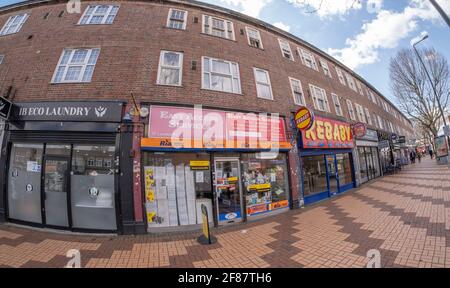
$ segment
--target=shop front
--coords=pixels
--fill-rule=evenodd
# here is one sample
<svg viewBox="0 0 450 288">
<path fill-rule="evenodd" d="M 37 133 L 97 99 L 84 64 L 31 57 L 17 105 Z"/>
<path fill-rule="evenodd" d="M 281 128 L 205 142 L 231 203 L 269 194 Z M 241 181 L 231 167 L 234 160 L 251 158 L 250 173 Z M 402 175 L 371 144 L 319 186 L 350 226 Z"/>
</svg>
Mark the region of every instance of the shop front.
<svg viewBox="0 0 450 288">
<path fill-rule="evenodd" d="M 360 137 L 356 137 L 356 149 L 357 154 L 356 156 L 358 169 L 356 169 L 357 173 L 357 178 L 360 185 L 373 179 L 381 176 L 380 159 L 378 149 L 378 138 L 377 131 L 369 129 L 366 129 L 365 135 Z"/>
<path fill-rule="evenodd" d="M 142 138 L 141 147 L 143 154 L 143 185 L 146 202 L 145 206 L 149 232 L 197 228 L 202 224 L 201 209 L 202 204 L 207 207 L 209 218 L 216 225 L 223 225 L 251 220 L 262 216 L 289 210 L 290 198 L 287 155 L 290 145 L 286 140 L 284 119 L 279 117 L 262 116 L 251 113 L 182 107 L 151 105 L 147 132 L 148 138 Z"/>
<path fill-rule="evenodd" d="M 389 173 L 391 167 L 395 165 L 396 159 L 394 152 L 394 149 L 392 139 L 392 133 L 390 133 L 382 131 L 377 131 L 378 137 L 378 144 L 380 161 L 383 174 Z"/>
<path fill-rule="evenodd" d="M 301 161 L 304 204 L 307 205 L 330 197 L 348 190 L 355 187 L 355 177 L 352 153 L 352 149 L 354 145 L 352 132 L 350 124 L 340 121 L 316 116 L 311 128 L 300 133 L 298 142 Z"/>
<path fill-rule="evenodd" d="M 1 157 L 2 166 L 0 214 L 3 220 L 28 225 L 80 231 L 117 232 L 120 228 L 121 224 L 118 218 L 118 184 L 120 124 L 123 106 L 123 102 L 42 102 L 38 103 L 17 103 L 6 125 L 4 147 Z"/>
</svg>

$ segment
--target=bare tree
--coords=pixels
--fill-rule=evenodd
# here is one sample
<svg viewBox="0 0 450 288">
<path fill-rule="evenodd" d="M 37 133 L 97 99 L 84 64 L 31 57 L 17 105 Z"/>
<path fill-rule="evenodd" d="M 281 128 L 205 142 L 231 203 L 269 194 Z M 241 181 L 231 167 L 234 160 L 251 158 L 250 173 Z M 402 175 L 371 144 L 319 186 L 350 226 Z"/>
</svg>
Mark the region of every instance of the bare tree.
<svg viewBox="0 0 450 288">
<path fill-rule="evenodd" d="M 390 66 L 390 71 L 391 87 L 396 98 L 400 106 L 399 108 L 426 130 L 435 138 L 438 134 L 441 115 L 439 108 L 439 103 L 445 110 L 448 106 L 450 98 L 450 81 L 449 66 L 445 57 L 432 48 L 418 51 L 419 57 L 425 60 L 425 65 L 432 79 L 432 83 L 428 79 L 426 73 L 417 55 L 410 49 L 406 49 L 399 51 L 395 57 L 391 59 Z M 435 97 L 432 85 L 436 90 L 436 95 Z"/>
</svg>

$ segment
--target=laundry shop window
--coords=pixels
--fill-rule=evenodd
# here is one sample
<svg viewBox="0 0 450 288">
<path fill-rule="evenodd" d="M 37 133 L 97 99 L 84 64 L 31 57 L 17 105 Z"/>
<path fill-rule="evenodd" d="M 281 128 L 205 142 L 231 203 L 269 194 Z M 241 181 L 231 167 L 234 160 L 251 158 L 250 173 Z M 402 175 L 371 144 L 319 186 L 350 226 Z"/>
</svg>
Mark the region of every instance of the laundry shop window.
<svg viewBox="0 0 450 288">
<path fill-rule="evenodd" d="M 183 53 L 168 51 L 161 51 L 159 66 L 158 73 L 157 84 L 166 85 L 181 86 L 182 80 L 182 73 Z"/>
<path fill-rule="evenodd" d="M 91 81 L 95 66 L 100 52 L 100 48 L 81 48 L 79 49 L 64 49 L 54 74 L 53 78 L 52 83 L 68 83 L 89 82 Z"/>
<path fill-rule="evenodd" d="M 188 12 L 183 10 L 174 9 L 170 8 L 167 21 L 167 27 L 170 28 L 174 29 L 185 30 L 186 29 Z"/>
<path fill-rule="evenodd" d="M 295 104 L 298 105 L 306 105 L 306 104 L 302 88 L 301 81 L 297 79 L 291 78 L 289 78 L 293 95 L 294 101 Z"/>
<path fill-rule="evenodd" d="M 246 27 L 247 36 L 249 45 L 253 47 L 263 49 L 263 46 L 260 34 L 261 33 L 257 30 L 249 27 Z"/>
<path fill-rule="evenodd" d="M 268 71 L 262 69 L 256 68 L 254 68 L 254 74 L 256 83 L 257 93 L 257 97 L 263 99 L 272 100 L 273 98 L 271 83 L 270 78 Z"/>
<path fill-rule="evenodd" d="M 116 16 L 120 6 L 114 5 L 89 5 L 86 9 L 84 13 L 79 22 L 80 25 L 105 24 L 112 24 Z"/>
<path fill-rule="evenodd" d="M 203 73 L 202 88 L 207 89 L 225 92 L 240 94 L 241 90 L 239 67 L 238 63 L 207 57 L 202 58 L 203 66 L 202 64 Z"/>
<path fill-rule="evenodd" d="M 19 32 L 21 28 L 28 18 L 30 14 L 23 13 L 25 14 L 13 15 L 15 16 L 10 16 L 7 21 L 3 27 L 0 31 L 0 36 L 11 34 L 13 34 Z"/>
</svg>

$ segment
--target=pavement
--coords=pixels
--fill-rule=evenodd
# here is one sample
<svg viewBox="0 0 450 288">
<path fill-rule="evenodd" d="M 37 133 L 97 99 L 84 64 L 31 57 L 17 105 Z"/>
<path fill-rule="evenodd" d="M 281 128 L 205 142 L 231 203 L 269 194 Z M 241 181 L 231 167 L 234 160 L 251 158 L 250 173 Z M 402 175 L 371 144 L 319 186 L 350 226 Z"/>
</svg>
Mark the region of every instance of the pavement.
<svg viewBox="0 0 450 288">
<path fill-rule="evenodd" d="M 379 251 L 381 267 L 450 267 L 450 170 L 445 166 L 438 166 L 434 160 L 427 158 L 421 162 L 404 167 L 400 173 L 379 178 L 334 198 L 306 208 L 293 210 L 257 221 L 231 227 L 213 229 L 212 233 L 218 239 L 217 243 L 208 246 L 200 245 L 196 239 L 200 232 L 129 236 L 109 236 L 64 234 L 4 224 L 0 225 L 0 267 L 64 267 L 70 259 L 65 256 L 69 249 L 79 249 L 82 267 L 220 267 L 247 268 L 270 267 L 366 267 L 372 256 L 368 257 L 368 251 L 372 249 Z"/>
</svg>

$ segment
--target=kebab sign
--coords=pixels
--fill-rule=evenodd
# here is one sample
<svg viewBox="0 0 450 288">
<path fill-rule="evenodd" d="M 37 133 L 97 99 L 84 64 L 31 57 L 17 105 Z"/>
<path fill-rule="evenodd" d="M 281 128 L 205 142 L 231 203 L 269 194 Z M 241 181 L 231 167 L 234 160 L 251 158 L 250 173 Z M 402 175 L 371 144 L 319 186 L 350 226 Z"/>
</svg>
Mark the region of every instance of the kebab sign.
<svg viewBox="0 0 450 288">
<path fill-rule="evenodd" d="M 310 129 L 313 124 L 314 120 L 314 112 L 306 107 L 302 107 L 300 108 L 299 108 L 295 115 L 295 123 L 298 129 L 302 131 L 306 131 L 306 130 Z"/>
</svg>

